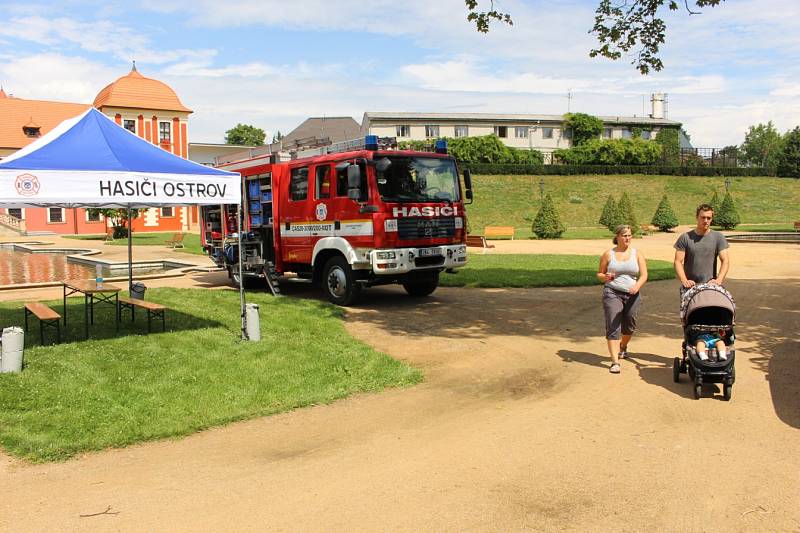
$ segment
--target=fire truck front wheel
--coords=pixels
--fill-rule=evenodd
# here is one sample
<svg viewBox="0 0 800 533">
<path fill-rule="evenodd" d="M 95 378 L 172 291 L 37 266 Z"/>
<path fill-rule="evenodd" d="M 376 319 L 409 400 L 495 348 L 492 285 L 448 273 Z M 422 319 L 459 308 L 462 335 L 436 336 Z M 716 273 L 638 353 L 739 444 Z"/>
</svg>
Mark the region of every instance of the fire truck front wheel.
<svg viewBox="0 0 800 533">
<path fill-rule="evenodd" d="M 410 296 L 415 297 L 424 297 L 429 295 L 435 291 L 439 283 L 439 273 L 435 272 L 430 276 L 423 278 L 415 279 L 412 281 L 407 281 L 403 283 L 403 287 Z"/>
<path fill-rule="evenodd" d="M 341 256 L 334 256 L 326 262 L 323 273 L 322 286 L 329 300 L 336 305 L 347 306 L 355 302 L 359 297 L 361 290 L 361 285 L 357 283 L 354 275 L 352 269 L 345 258 Z"/>
</svg>

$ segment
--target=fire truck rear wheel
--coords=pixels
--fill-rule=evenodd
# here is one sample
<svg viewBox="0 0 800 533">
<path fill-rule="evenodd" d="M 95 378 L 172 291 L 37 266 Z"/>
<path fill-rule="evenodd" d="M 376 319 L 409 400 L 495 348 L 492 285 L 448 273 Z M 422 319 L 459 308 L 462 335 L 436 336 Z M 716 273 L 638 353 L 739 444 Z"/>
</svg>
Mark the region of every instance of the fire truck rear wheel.
<svg viewBox="0 0 800 533">
<path fill-rule="evenodd" d="M 430 278 L 403 283 L 403 287 L 410 296 L 417 297 L 424 297 L 429 295 L 435 291 L 439 283 L 439 274 L 438 272 L 431 276 Z"/>
<path fill-rule="evenodd" d="M 352 270 L 346 259 L 341 256 L 335 256 L 328 260 L 324 268 L 322 283 L 324 291 L 331 302 L 337 305 L 345 306 L 350 305 L 358 299 L 361 291 L 361 286 L 356 281 Z"/>
</svg>

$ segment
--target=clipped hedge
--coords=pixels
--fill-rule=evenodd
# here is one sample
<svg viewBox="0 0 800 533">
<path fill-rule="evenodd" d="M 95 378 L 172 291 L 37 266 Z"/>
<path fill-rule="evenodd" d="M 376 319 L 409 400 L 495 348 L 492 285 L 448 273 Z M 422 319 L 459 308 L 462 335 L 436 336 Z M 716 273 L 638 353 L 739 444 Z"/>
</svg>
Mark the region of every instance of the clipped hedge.
<svg viewBox="0 0 800 533">
<path fill-rule="evenodd" d="M 736 168 L 732 167 L 697 167 L 646 165 L 530 165 L 508 164 L 478 163 L 467 164 L 460 162 L 461 168 L 469 168 L 473 174 L 486 175 L 580 175 L 635 174 L 658 175 L 696 176 L 766 177 L 773 177 L 777 175 L 775 168 L 761 167 Z"/>
</svg>

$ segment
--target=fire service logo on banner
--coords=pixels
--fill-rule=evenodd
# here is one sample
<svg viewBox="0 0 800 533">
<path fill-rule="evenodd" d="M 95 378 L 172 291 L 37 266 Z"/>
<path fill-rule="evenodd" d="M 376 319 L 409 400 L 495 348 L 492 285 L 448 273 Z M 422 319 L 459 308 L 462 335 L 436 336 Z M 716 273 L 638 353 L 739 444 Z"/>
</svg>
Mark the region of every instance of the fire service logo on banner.
<svg viewBox="0 0 800 533">
<path fill-rule="evenodd" d="M 23 196 L 34 196 L 38 194 L 40 189 L 40 184 L 38 178 L 34 175 L 26 173 L 18 176 L 15 181 L 15 186 L 17 193 Z"/>
</svg>

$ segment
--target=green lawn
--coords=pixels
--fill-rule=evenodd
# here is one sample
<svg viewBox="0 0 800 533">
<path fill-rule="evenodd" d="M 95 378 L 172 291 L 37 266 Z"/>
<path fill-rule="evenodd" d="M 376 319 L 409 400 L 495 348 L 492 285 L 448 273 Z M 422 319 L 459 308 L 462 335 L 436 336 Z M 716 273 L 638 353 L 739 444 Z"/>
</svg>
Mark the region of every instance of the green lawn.
<svg viewBox="0 0 800 533">
<path fill-rule="evenodd" d="M 167 245 L 166 241 L 172 238 L 175 232 L 141 233 L 133 232 L 132 244 L 138 246 L 162 246 L 166 249 L 172 249 L 171 245 Z M 175 251 L 199 255 L 205 255 L 205 251 L 202 249 L 199 234 L 191 233 L 186 233 L 184 239 L 184 248 L 179 248 Z M 105 235 L 64 235 L 65 238 L 81 240 L 90 240 L 105 241 Z M 122 238 L 107 242 L 108 245 L 121 246 L 127 246 L 127 238 Z"/>
<path fill-rule="evenodd" d="M 714 189 L 724 196 L 726 178 L 626 175 L 592 176 L 544 176 L 545 191 L 552 196 L 562 220 L 568 227 L 591 228 L 596 226 L 604 204 L 610 193 L 618 199 L 624 190 L 629 193 L 640 225 L 649 223 L 663 194 L 667 194 L 681 224 L 694 224 L 696 206 L 710 199 Z M 539 181 L 541 176 L 497 176 L 480 175 L 472 177 L 476 201 L 467 207 L 468 226 L 472 234 L 482 234 L 486 225 L 515 226 L 519 238 L 530 235 L 532 222 L 540 206 Z M 732 177 L 730 189 L 743 224 L 772 223 L 786 225 L 793 230 L 792 222 L 800 220 L 800 180 L 786 178 Z"/>
<path fill-rule="evenodd" d="M 582 286 L 599 284 L 595 276 L 599 263 L 599 256 L 532 254 L 469 254 L 467 266 L 458 270 L 456 274 L 443 274 L 440 279 L 440 285 L 454 287 L 513 288 L 551 287 L 556 286 Z M 648 280 L 653 281 L 675 278 L 672 263 L 660 260 L 648 260 Z"/>
<path fill-rule="evenodd" d="M 195 289 L 149 289 L 147 298 L 166 305 L 168 332 L 146 334 L 146 321 L 139 314 L 134 325 L 127 319 L 119 336 L 114 333 L 112 309 L 97 307 L 90 341 L 83 340 L 83 299 L 70 299 L 67 342 L 53 346 L 39 346 L 38 325 L 34 323 L 26 336 L 25 369 L 21 374 L 0 374 L 0 445 L 13 455 L 35 461 L 63 460 L 81 452 L 122 446 L 141 441 L 184 435 L 209 427 L 335 400 L 358 392 L 419 383 L 421 373 L 350 337 L 342 326 L 342 309 L 318 302 L 251 294 L 247 299 L 260 305 L 262 342 L 240 342 L 239 292 Z M 22 302 L 0 303 L 0 325 L 22 325 Z M 60 300 L 49 304 L 61 313 Z"/>
</svg>

